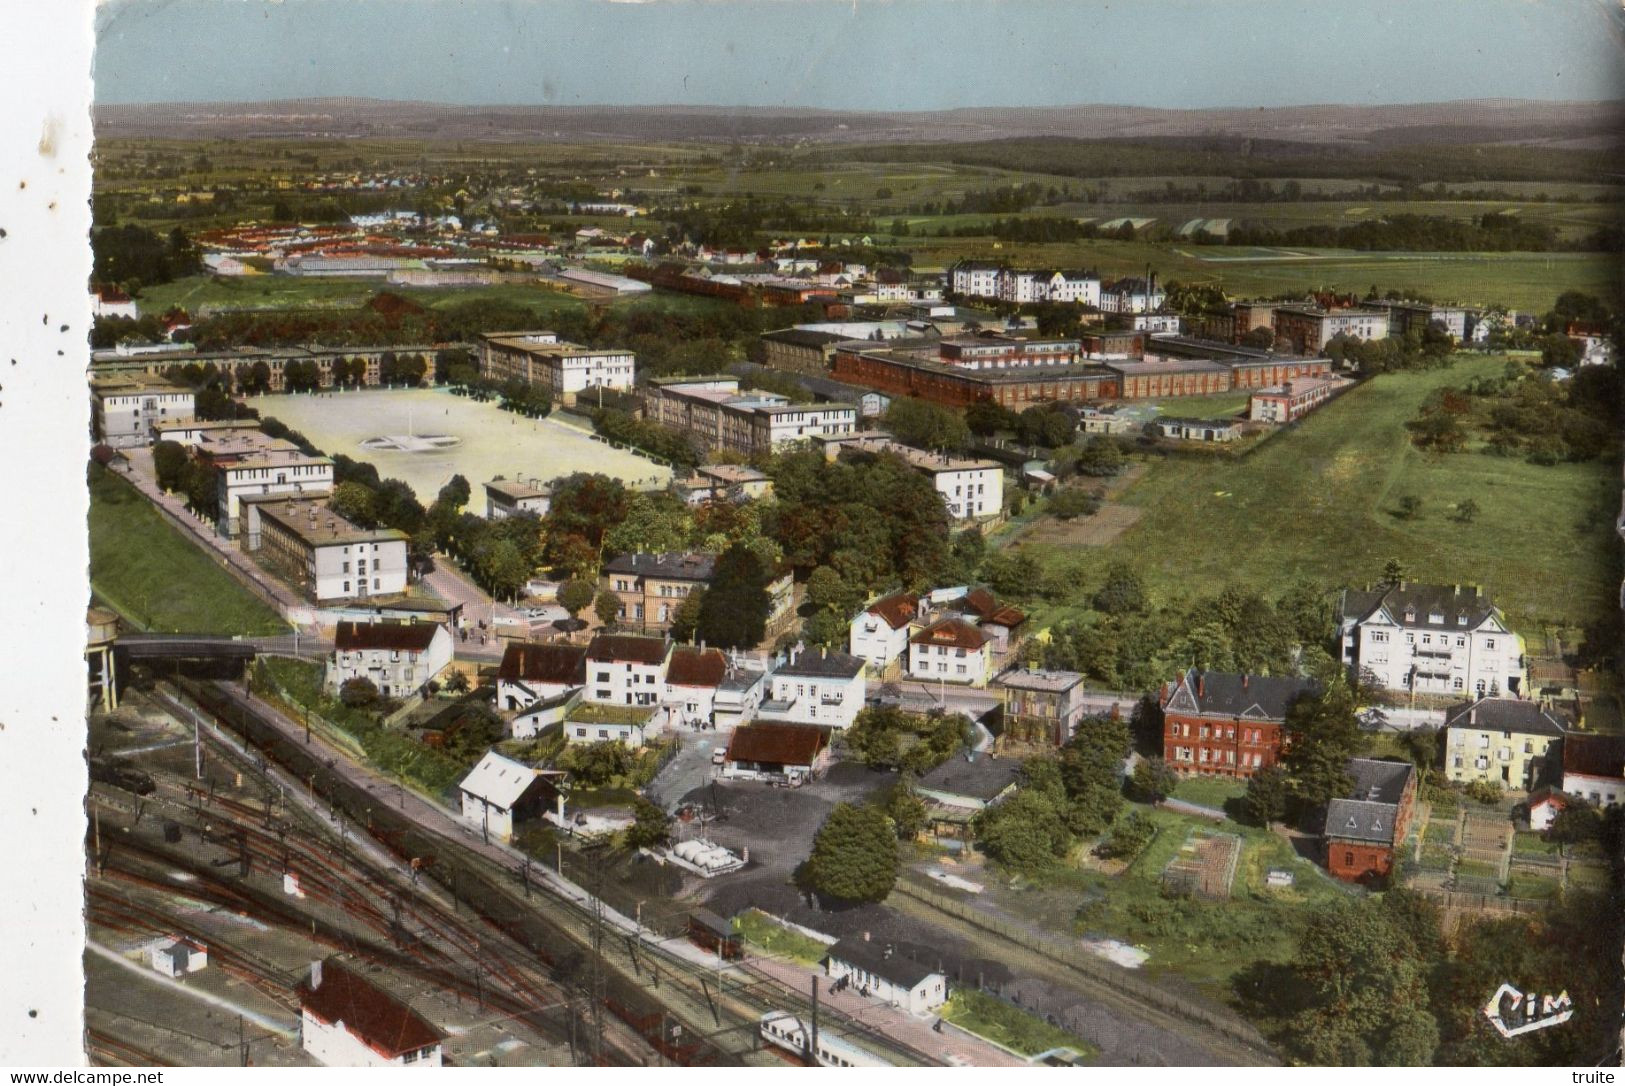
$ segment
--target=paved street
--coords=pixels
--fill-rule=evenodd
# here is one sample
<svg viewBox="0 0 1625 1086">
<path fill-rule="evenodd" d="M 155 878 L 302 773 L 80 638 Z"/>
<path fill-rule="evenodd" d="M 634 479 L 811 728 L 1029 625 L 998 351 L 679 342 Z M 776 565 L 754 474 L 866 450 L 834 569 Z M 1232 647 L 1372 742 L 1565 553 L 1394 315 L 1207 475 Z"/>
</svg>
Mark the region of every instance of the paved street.
<svg viewBox="0 0 1625 1086">
<path fill-rule="evenodd" d="M 650 800 L 668 811 L 674 810 L 685 797 L 711 780 L 714 771 L 713 754 L 716 750 L 725 749 L 732 734 L 732 729 L 704 731 L 678 728 L 682 743 L 680 751 L 660 772 L 645 790 Z"/>
</svg>

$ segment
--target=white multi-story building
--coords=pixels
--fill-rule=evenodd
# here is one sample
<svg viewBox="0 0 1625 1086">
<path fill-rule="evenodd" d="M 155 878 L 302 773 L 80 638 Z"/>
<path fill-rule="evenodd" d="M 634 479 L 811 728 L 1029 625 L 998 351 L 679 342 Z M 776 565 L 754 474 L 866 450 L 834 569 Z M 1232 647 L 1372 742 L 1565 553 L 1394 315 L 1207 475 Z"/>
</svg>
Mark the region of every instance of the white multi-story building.
<svg viewBox="0 0 1625 1086">
<path fill-rule="evenodd" d="M 892 662 L 906 654 L 912 624 L 920 614 L 920 602 L 917 596 L 907 592 L 897 592 L 879 598 L 870 603 L 852 621 L 849 628 L 849 648 L 852 656 L 864 658 L 873 674 L 882 675 Z"/>
<path fill-rule="evenodd" d="M 865 704 L 867 662 L 861 658 L 837 652 L 798 648 L 769 675 L 767 696 L 759 706 L 758 719 L 808 724 L 832 728 L 849 728 Z"/>
<path fill-rule="evenodd" d="M 334 649 L 327 665 L 326 685 L 330 692 L 338 693 L 346 681 L 357 678 L 369 679 L 384 698 L 402 698 L 422 691 L 451 661 L 453 654 L 452 638 L 446 627 L 436 622 L 400 624 L 376 624 L 342 621 L 337 624 Z"/>
<path fill-rule="evenodd" d="M 662 699 L 667 709 L 668 723 L 690 727 L 707 726 L 715 722 L 717 693 L 728 673 L 728 658 L 719 649 L 682 646 L 673 650 L 666 672 L 666 688 Z"/>
<path fill-rule="evenodd" d="M 794 403 L 786 396 L 760 390 L 740 391 L 738 378 L 714 376 L 657 380 L 644 389 L 645 416 L 652 421 L 692 434 L 709 449 L 732 451 L 748 455 L 778 452 L 793 442 L 853 433 L 857 428 L 858 406 L 849 403 Z"/>
<path fill-rule="evenodd" d="M 673 643 L 667 638 L 624 635 L 598 634 L 589 644 L 585 660 L 585 700 L 597 704 L 629 706 L 655 706 L 663 700 L 668 666 L 672 655 Z"/>
<path fill-rule="evenodd" d="M 1097 274 L 1091 271 L 1071 270 L 1058 270 L 1049 275 L 1045 291 L 1047 300 L 1056 303 L 1069 303 L 1099 309 L 1101 297 L 1101 282 Z"/>
<path fill-rule="evenodd" d="M 962 684 L 977 687 L 985 686 L 992 673 L 992 634 L 961 618 L 947 616 L 912 634 L 907 660 L 909 677 L 917 680 Z"/>
<path fill-rule="evenodd" d="M 551 489 L 545 486 L 532 485 L 516 480 L 494 480 L 483 484 L 486 494 L 486 516 L 488 520 L 495 520 L 527 513 L 544 518 L 550 509 Z"/>
<path fill-rule="evenodd" d="M 308 455 L 289 440 L 274 438 L 251 426 L 231 429 L 201 431 L 197 436 L 193 455 L 216 471 L 216 511 L 220 530 L 227 536 L 237 537 L 243 529 L 241 500 L 244 496 L 297 495 L 326 495 L 334 486 L 334 466 L 331 458 Z"/>
<path fill-rule="evenodd" d="M 1502 615 L 1479 586 L 1438 586 L 1401 582 L 1366 590 L 1344 590 L 1339 605 L 1339 633 L 1343 662 L 1385 689 L 1423 694 L 1479 697 L 1518 696 L 1524 685 L 1524 647 L 1522 639 L 1505 625 Z"/>
<path fill-rule="evenodd" d="M 441 1067 L 443 1034 L 404 1003 L 334 957 L 312 963 L 309 976 L 296 987 L 300 1005 L 300 1039 L 303 1050 L 324 1065 L 334 1067 Z"/>
<path fill-rule="evenodd" d="M 998 300 L 1019 304 L 1027 304 L 1048 300 L 1048 273 L 1036 270 L 1004 269 L 999 278 L 998 291 Z"/>
<path fill-rule="evenodd" d="M 395 529 L 362 529 L 332 510 L 325 498 L 262 498 L 246 495 L 240 499 L 244 515 L 243 548 L 259 554 L 262 560 L 317 602 L 403 593 L 408 583 L 408 535 Z"/>
<path fill-rule="evenodd" d="M 995 298 L 999 297 L 1001 276 L 1004 269 L 1002 265 L 989 262 L 959 261 L 950 270 L 950 288 L 957 295 L 974 297 Z"/>
<path fill-rule="evenodd" d="M 995 461 L 960 458 L 944 453 L 933 453 L 902 444 L 879 432 L 869 432 L 831 445 L 834 455 L 875 454 L 889 453 L 900 457 L 911 467 L 930 478 L 952 519 L 962 522 L 974 521 L 999 515 L 1003 512 L 1004 480 L 1003 467 Z"/>
<path fill-rule="evenodd" d="M 1101 288 L 1098 308 L 1105 313 L 1143 313 L 1161 309 L 1166 300 L 1166 293 L 1158 285 L 1153 275 L 1148 279 L 1131 277 L 1117 280 Z"/>
<path fill-rule="evenodd" d="M 195 409 L 195 396 L 193 391 L 164 382 L 124 377 L 98 379 L 93 383 L 94 429 L 96 440 L 118 449 L 148 446 L 157 438 L 157 427 L 160 423 L 190 417 Z"/>
<path fill-rule="evenodd" d="M 632 352 L 616 348 L 591 348 L 563 341 L 552 331 L 522 331 L 486 334 L 480 336 L 480 370 L 483 375 L 499 384 L 514 378 L 547 388 L 557 401 L 572 405 L 583 393 L 598 389 L 629 390 L 633 387 L 635 356 Z"/>
</svg>

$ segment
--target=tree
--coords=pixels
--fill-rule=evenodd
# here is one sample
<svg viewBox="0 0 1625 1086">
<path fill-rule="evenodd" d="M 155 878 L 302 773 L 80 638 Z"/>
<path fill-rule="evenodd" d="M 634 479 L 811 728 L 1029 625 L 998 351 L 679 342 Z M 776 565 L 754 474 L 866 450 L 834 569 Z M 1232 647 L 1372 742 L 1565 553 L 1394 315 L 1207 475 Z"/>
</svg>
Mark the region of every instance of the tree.
<svg viewBox="0 0 1625 1086">
<path fill-rule="evenodd" d="M 704 588 L 695 587 L 680 603 L 673 614 L 670 630 L 672 637 L 679 642 L 693 642 L 698 627 L 700 612 L 703 602 Z"/>
<path fill-rule="evenodd" d="M 1082 516 L 1092 515 L 1099 509 L 1100 501 L 1078 487 L 1065 487 L 1054 494 L 1046 508 L 1047 512 L 1061 520 L 1069 520 Z"/>
<path fill-rule="evenodd" d="M 1468 498 L 1456 504 L 1455 518 L 1459 523 L 1470 524 L 1478 515 L 1481 509 L 1475 499 Z"/>
<path fill-rule="evenodd" d="M 897 397 L 889 404 L 883 420 L 886 427 L 903 443 L 921 448 L 937 450 L 958 450 L 968 445 L 970 433 L 963 416 L 953 410 L 931 402 L 905 397 Z"/>
<path fill-rule="evenodd" d="M 811 852 L 800 874 L 805 885 L 818 893 L 843 902 L 879 902 L 891 892 L 900 868 L 896 833 L 886 813 L 876 807 L 839 803 L 831 812 L 815 836 Z"/>
<path fill-rule="evenodd" d="M 184 485 L 186 469 L 191 461 L 185 447 L 173 441 L 161 440 L 153 446 L 153 458 L 156 477 L 161 488 L 167 492 L 175 491 Z"/>
<path fill-rule="evenodd" d="M 1095 435 L 1088 442 L 1081 446 L 1076 463 L 1077 470 L 1082 474 L 1094 477 L 1103 477 L 1114 476 L 1121 472 L 1126 461 L 1119 444 L 1110 438 L 1102 435 Z"/>
<path fill-rule="evenodd" d="M 618 619 L 622 605 L 620 599 L 607 588 L 598 593 L 593 605 L 595 613 L 601 624 L 607 627 L 613 625 Z"/>
<path fill-rule="evenodd" d="M 583 580 L 570 580 L 560 587 L 557 596 L 558 603 L 574 618 L 583 610 L 594 602 L 596 592 L 595 587 L 591 582 Z"/>
<path fill-rule="evenodd" d="M 1131 784 L 1137 796 L 1145 802 L 1159 803 L 1171 795 L 1178 782 L 1178 776 L 1161 757 L 1154 756 L 1141 759 L 1136 765 L 1131 777 Z"/>
<path fill-rule="evenodd" d="M 1400 497 L 1398 501 L 1398 509 L 1396 515 L 1403 519 L 1415 519 L 1419 514 L 1423 504 L 1421 499 L 1415 495 L 1407 494 Z"/>
<path fill-rule="evenodd" d="M 460 669 L 454 669 L 446 680 L 445 689 L 449 692 L 459 694 L 465 693 L 470 690 L 471 686 L 470 680 L 466 672 Z"/>
<path fill-rule="evenodd" d="M 1109 858 L 1127 859 L 1138 855 L 1155 836 L 1156 828 L 1152 820 L 1134 810 L 1112 824 L 1109 835 L 1099 848 L 1100 853 Z"/>
<path fill-rule="evenodd" d="M 1282 762 L 1291 778 L 1293 795 L 1304 804 L 1316 808 L 1322 807 L 1335 797 L 1345 794 L 1352 785 L 1347 766 L 1350 759 L 1362 753 L 1369 744 L 1369 738 L 1360 728 L 1355 709 L 1353 693 L 1340 675 L 1326 691 L 1300 697 L 1288 707 L 1284 726 L 1291 740 Z"/>
<path fill-rule="evenodd" d="M 1573 801 L 1561 809 L 1552 821 L 1545 834 L 1548 840 L 1560 843 L 1571 844 L 1597 840 L 1601 837 L 1603 828 L 1602 814 L 1594 807 L 1577 801 Z"/>
<path fill-rule="evenodd" d="M 1063 818 L 1060 807 L 1052 796 L 1028 787 L 1019 791 L 1010 799 L 981 811 L 973 821 L 973 829 L 981 848 L 1005 865 L 1023 871 L 1043 871 L 1051 866 L 1070 849 L 1072 836 Z"/>
<path fill-rule="evenodd" d="M 1271 765 L 1258 770 L 1249 778 L 1245 794 L 1241 797 L 1240 804 L 1243 815 L 1248 821 L 1267 828 L 1274 822 L 1284 817 L 1290 794 L 1290 781 L 1284 768 L 1278 765 Z"/>
<path fill-rule="evenodd" d="M 670 820 L 665 811 L 645 798 L 639 797 L 635 807 L 633 824 L 625 830 L 625 843 L 630 848 L 657 848 L 665 845 L 670 840 Z"/>
<path fill-rule="evenodd" d="M 894 827 L 898 838 L 904 841 L 914 840 L 924 829 L 928 821 L 926 804 L 913 790 L 913 776 L 905 771 L 887 792 L 883 808 Z"/>
<path fill-rule="evenodd" d="M 340 701 L 346 706 L 352 708 L 364 708 L 375 704 L 379 698 L 379 690 L 372 681 L 364 677 L 356 677 L 346 680 L 340 687 Z"/>
<path fill-rule="evenodd" d="M 711 581 L 700 603 L 696 626 L 697 635 L 709 643 L 725 648 L 750 648 L 761 642 L 766 634 L 766 621 L 771 605 L 767 587 L 771 579 L 771 570 L 752 549 L 737 544 L 728 548 L 717 560 Z"/>
<path fill-rule="evenodd" d="M 333 511 L 360 528 L 371 529 L 377 526 L 376 514 L 377 496 L 370 488 L 358 482 L 340 482 L 334 489 L 329 505 Z"/>
<path fill-rule="evenodd" d="M 1095 609 L 1111 614 L 1126 614 L 1144 611 L 1148 602 L 1144 583 L 1130 565 L 1119 561 L 1112 564 L 1108 569 L 1105 581 L 1093 600 Z"/>
<path fill-rule="evenodd" d="M 1385 564 L 1382 576 L 1382 583 L 1389 585 L 1396 585 L 1405 578 L 1406 571 L 1399 559 L 1390 557 Z"/>
</svg>

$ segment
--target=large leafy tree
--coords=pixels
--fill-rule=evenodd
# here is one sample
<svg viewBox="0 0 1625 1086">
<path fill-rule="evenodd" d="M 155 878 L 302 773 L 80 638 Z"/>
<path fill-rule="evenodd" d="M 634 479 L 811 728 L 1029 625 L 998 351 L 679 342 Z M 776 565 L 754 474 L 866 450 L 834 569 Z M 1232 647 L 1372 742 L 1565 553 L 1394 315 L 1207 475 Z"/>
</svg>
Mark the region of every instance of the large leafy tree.
<svg viewBox="0 0 1625 1086">
<path fill-rule="evenodd" d="M 876 902 L 884 899 L 891 891 L 900 869 L 897 839 L 891 820 L 881 808 L 840 803 L 831 812 L 815 836 L 811 853 L 801 872 L 805 886 L 821 894 L 844 902 Z"/>
<path fill-rule="evenodd" d="M 1044 790 L 1028 788 L 1002 803 L 986 809 L 976 816 L 973 827 L 981 847 L 1002 863 L 1019 870 L 1040 871 L 1051 866 L 1067 852 L 1072 842 L 1072 835 L 1064 815 L 1064 803 L 1059 803 L 1052 794 Z"/>
<path fill-rule="evenodd" d="M 767 590 L 773 571 L 754 551 L 743 545 L 735 545 L 719 556 L 711 582 L 700 601 L 696 625 L 696 634 L 708 643 L 726 648 L 746 648 L 755 646 L 764 639 L 771 599 Z"/>
<path fill-rule="evenodd" d="M 1369 737 L 1360 729 L 1353 692 L 1342 678 L 1338 676 L 1324 692 L 1302 696 L 1288 708 L 1285 725 L 1289 744 L 1283 762 L 1291 781 L 1293 794 L 1300 802 L 1312 807 L 1322 807 L 1334 797 L 1345 794 L 1353 784 L 1346 767 L 1350 759 L 1364 752 L 1369 744 Z"/>
</svg>

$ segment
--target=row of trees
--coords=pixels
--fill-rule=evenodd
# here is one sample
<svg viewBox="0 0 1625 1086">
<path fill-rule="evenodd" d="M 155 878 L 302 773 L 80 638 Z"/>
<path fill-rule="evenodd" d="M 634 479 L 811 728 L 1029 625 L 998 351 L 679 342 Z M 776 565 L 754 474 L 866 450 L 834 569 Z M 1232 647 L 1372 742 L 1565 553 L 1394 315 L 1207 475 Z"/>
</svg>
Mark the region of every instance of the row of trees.
<svg viewBox="0 0 1625 1086">
<path fill-rule="evenodd" d="M 655 458 L 667 461 L 682 469 L 692 469 L 703 461 L 703 454 L 692 434 L 639 418 L 626 411 L 606 407 L 593 412 L 592 418 L 594 430 L 608 441 L 636 448 Z"/>
</svg>

